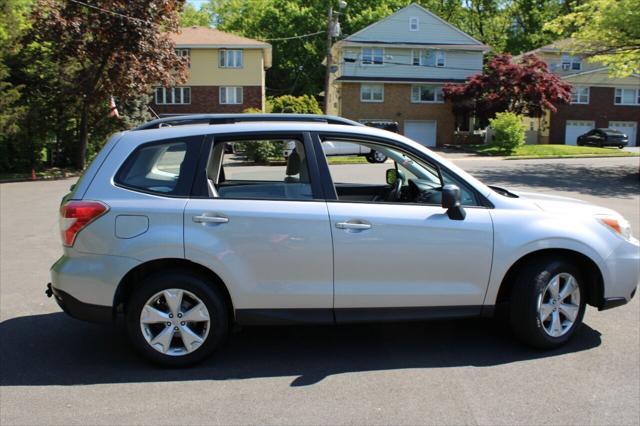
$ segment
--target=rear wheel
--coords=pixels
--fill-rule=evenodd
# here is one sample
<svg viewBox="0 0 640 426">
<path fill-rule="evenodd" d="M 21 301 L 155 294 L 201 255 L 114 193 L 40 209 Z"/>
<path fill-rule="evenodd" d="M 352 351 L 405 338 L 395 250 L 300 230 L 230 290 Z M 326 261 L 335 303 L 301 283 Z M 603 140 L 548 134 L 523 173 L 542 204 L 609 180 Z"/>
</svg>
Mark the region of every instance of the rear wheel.
<svg viewBox="0 0 640 426">
<path fill-rule="evenodd" d="M 581 324 L 586 305 L 585 300 L 586 296 L 580 272 L 574 265 L 564 260 L 546 259 L 541 259 L 531 263 L 524 268 L 518 276 L 512 290 L 510 308 L 510 316 L 512 328 L 519 339 L 528 344 L 540 348 L 554 348 L 562 345 L 567 342 Z"/>
<path fill-rule="evenodd" d="M 383 153 L 373 150 L 366 157 L 368 162 L 373 163 L 384 163 L 387 159 L 387 155 L 386 157 Z"/>
<path fill-rule="evenodd" d="M 152 275 L 144 280 L 132 296 L 127 307 L 126 327 L 130 340 L 139 353 L 154 363 L 169 367 L 180 367 L 190 365 L 201 361 L 212 353 L 222 342 L 228 333 L 228 311 L 224 299 L 215 286 L 200 276 L 183 271 L 170 271 Z"/>
</svg>

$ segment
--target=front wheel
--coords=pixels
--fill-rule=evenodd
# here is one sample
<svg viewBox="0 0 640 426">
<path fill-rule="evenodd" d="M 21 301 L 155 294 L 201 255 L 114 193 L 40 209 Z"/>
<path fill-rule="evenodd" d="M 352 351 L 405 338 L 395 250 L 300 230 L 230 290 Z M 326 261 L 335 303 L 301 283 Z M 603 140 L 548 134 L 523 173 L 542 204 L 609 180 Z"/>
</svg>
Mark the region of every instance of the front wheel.
<svg viewBox="0 0 640 426">
<path fill-rule="evenodd" d="M 157 364 L 168 367 L 183 367 L 199 362 L 208 356 L 221 344 L 228 332 L 228 310 L 222 296 L 215 286 L 202 277 L 185 271 L 166 271 L 153 275 L 143 280 L 129 301 L 127 308 L 126 323 L 127 333 L 135 349 L 147 359 Z"/>
<path fill-rule="evenodd" d="M 525 266 L 517 277 L 512 290 L 510 306 L 511 325 L 517 337 L 524 342 L 535 347 L 548 349 L 558 347 L 566 343 L 581 324 L 586 305 L 585 298 L 585 291 L 580 272 L 573 264 L 564 260 L 540 259 Z"/>
</svg>

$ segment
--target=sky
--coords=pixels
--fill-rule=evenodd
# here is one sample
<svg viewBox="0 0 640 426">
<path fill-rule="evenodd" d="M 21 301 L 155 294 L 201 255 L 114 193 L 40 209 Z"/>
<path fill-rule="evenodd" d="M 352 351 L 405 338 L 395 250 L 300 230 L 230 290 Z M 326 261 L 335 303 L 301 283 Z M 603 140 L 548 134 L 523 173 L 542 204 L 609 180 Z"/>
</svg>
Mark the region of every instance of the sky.
<svg viewBox="0 0 640 426">
<path fill-rule="evenodd" d="M 194 6 L 194 7 L 199 8 L 203 2 L 204 3 L 208 1 L 209 0 L 188 0 L 186 1 Z"/>
</svg>

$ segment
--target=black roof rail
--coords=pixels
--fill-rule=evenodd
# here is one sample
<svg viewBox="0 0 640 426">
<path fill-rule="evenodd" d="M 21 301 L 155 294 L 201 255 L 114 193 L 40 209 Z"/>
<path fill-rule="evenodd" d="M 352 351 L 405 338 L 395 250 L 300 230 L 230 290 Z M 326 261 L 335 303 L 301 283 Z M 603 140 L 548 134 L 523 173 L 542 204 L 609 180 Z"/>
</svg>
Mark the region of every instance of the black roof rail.
<svg viewBox="0 0 640 426">
<path fill-rule="evenodd" d="M 282 121 L 303 122 L 317 122 L 331 124 L 336 124 L 354 126 L 362 126 L 364 125 L 355 121 L 340 117 L 328 115 L 300 114 L 286 113 L 257 114 L 252 113 L 244 113 L 240 114 L 204 114 L 182 115 L 165 117 L 149 121 L 134 128 L 131 130 L 139 130 L 154 129 L 166 126 L 174 126 L 196 124 L 208 124 L 212 125 L 245 122 Z"/>
</svg>

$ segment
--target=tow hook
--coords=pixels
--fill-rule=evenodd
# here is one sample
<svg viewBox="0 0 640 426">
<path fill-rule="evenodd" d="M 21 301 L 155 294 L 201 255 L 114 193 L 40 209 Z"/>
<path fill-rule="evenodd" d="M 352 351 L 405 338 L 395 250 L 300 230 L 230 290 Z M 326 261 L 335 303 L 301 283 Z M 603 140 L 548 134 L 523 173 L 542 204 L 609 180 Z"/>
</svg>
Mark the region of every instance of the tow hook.
<svg viewBox="0 0 640 426">
<path fill-rule="evenodd" d="M 46 287 L 47 287 L 45 291 L 46 296 L 50 298 L 53 296 L 52 285 L 51 283 L 48 283 Z"/>
</svg>

